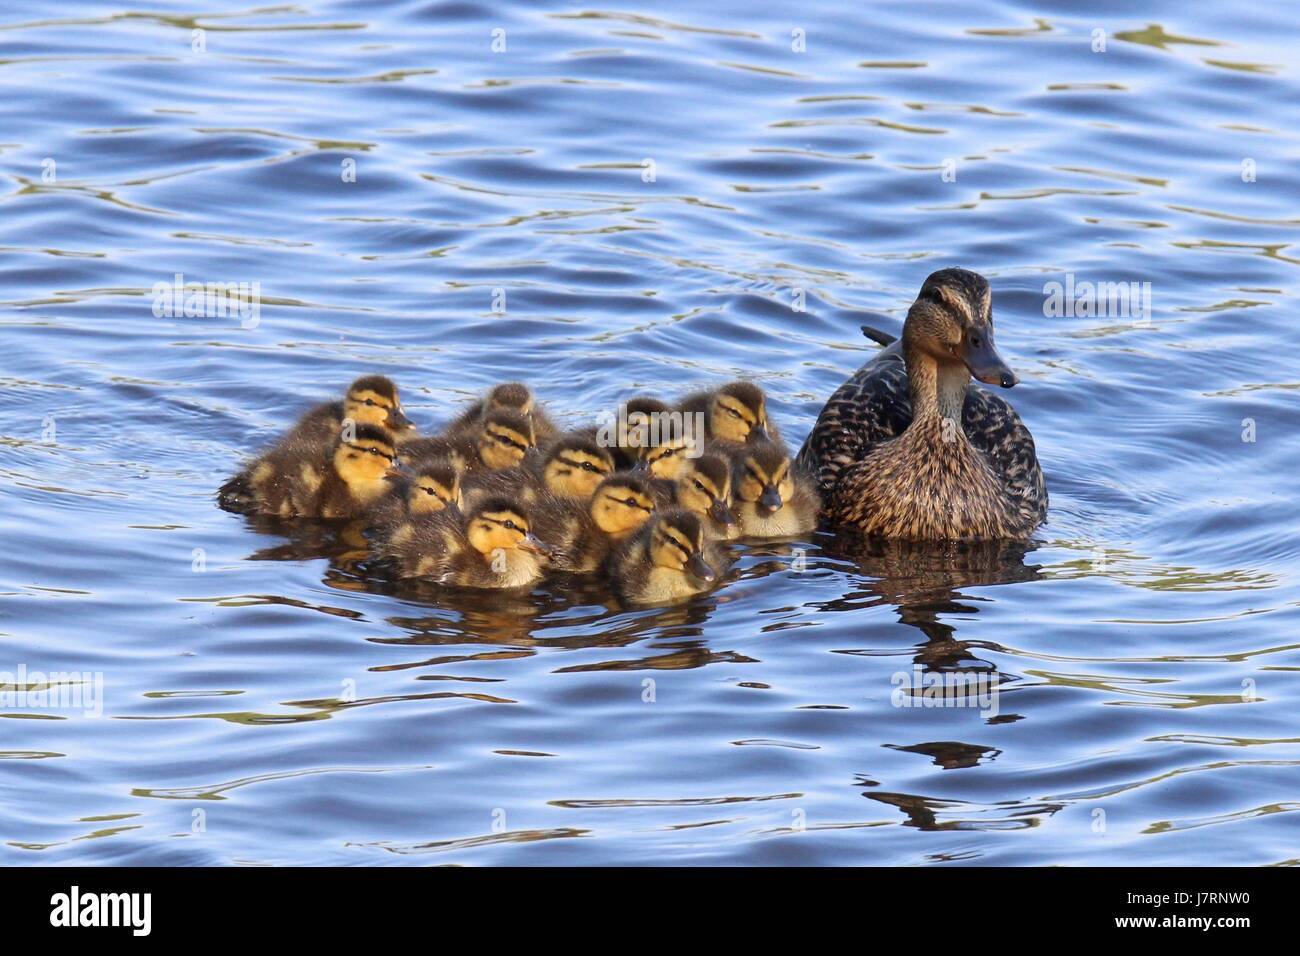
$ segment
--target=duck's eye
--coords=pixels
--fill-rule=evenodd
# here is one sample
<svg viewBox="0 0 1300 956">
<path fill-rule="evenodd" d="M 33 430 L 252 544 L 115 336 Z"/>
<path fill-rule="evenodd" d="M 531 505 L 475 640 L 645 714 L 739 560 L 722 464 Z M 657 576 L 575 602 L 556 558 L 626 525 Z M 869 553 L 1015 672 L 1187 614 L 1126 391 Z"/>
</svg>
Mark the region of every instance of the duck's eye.
<svg viewBox="0 0 1300 956">
<path fill-rule="evenodd" d="M 595 466 L 591 462 L 585 461 L 581 463 L 581 468 L 585 471 L 591 472 L 595 472 L 596 470 Z"/>
<path fill-rule="evenodd" d="M 432 488 L 428 487 L 423 488 L 423 489 L 427 495 L 436 495 L 436 491 Z"/>
<path fill-rule="evenodd" d="M 629 507 L 636 507 L 637 504 L 634 498 L 629 497 L 622 502 Z"/>
<path fill-rule="evenodd" d="M 378 404 L 372 399 L 368 398 L 364 400 L 364 404 L 368 406 L 374 407 Z"/>
<path fill-rule="evenodd" d="M 729 414 L 738 419 L 742 417 L 740 415 L 735 409 L 729 408 L 727 410 Z"/>
<path fill-rule="evenodd" d="M 516 524 L 511 520 L 507 519 L 503 524 L 504 527 L 509 530 L 516 530 L 517 528 Z"/>
<path fill-rule="evenodd" d="M 708 493 L 702 483 L 697 480 L 693 482 L 696 489 L 702 492 Z"/>
<path fill-rule="evenodd" d="M 970 338 L 970 342 L 971 346 L 976 348 L 980 347 L 981 341 L 980 337 L 977 335 L 972 335 Z"/>
</svg>

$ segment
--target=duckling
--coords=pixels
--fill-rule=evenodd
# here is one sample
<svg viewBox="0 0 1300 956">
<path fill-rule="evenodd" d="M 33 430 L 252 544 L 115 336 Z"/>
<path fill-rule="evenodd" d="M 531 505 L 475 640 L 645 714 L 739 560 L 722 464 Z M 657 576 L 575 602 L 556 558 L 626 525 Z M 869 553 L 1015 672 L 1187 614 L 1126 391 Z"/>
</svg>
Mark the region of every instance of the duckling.
<svg viewBox="0 0 1300 956">
<path fill-rule="evenodd" d="M 530 586 L 541 578 L 548 548 L 531 533 L 528 509 L 508 497 L 492 497 L 478 503 L 466 513 L 448 507 L 404 526 L 405 532 L 390 538 L 377 548 L 380 556 L 391 560 L 400 577 L 427 577 L 445 585 L 472 588 L 521 588 Z"/>
<path fill-rule="evenodd" d="M 649 444 L 651 433 L 658 435 L 659 416 L 671 412 L 670 407 L 664 402 L 649 396 L 637 396 L 624 402 L 598 425 L 589 427 L 582 432 L 611 453 L 619 470 L 634 468 L 639 458 L 639 450 Z"/>
<path fill-rule="evenodd" d="M 657 507 L 648 482 L 630 471 L 612 474 L 601 482 L 587 503 L 579 499 L 548 496 L 538 504 L 536 511 L 539 530 L 553 550 L 548 562 L 554 570 L 576 573 L 592 573 L 603 565 L 614 546 L 631 535 L 651 517 Z"/>
<path fill-rule="evenodd" d="M 601 481 L 615 471 L 611 454 L 582 432 L 569 432 L 552 439 L 545 449 L 524 458 L 523 467 L 470 475 L 466 483 L 466 490 L 472 499 L 490 494 L 507 494 L 520 496 L 526 500 L 535 500 L 541 489 L 556 497 L 589 501 Z"/>
<path fill-rule="evenodd" d="M 676 479 L 671 482 L 654 479 L 654 491 L 660 507 L 679 506 L 699 516 L 704 523 L 706 534 L 712 538 L 730 539 L 740 536 L 740 524 L 733 508 L 732 493 L 731 462 L 720 454 L 707 453 L 693 459 L 686 459 Z"/>
<path fill-rule="evenodd" d="M 323 443 L 330 443 L 338 435 L 344 421 L 349 419 L 360 424 L 383 425 L 399 443 L 417 434 L 414 423 L 403 413 L 397 388 L 393 380 L 381 375 L 368 375 L 356 379 L 348 388 L 342 400 L 323 403 L 308 411 L 291 430 L 290 434 L 315 438 Z"/>
<path fill-rule="evenodd" d="M 739 520 L 739 532 L 741 537 L 758 538 L 794 537 L 814 530 L 817 526 L 821 503 L 813 482 L 792 465 L 791 457 L 784 444 L 772 441 L 759 441 L 739 448 L 733 460 L 733 486 Z"/>
<path fill-rule="evenodd" d="M 654 478 L 674 481 L 682 470 L 687 460 L 700 454 L 705 444 L 704 436 L 697 434 L 694 428 L 677 427 L 683 423 L 681 418 L 671 419 L 655 419 L 644 433 L 644 444 L 635 447 L 636 457 L 634 469 L 647 472 Z"/>
<path fill-rule="evenodd" d="M 558 430 L 544 410 L 537 404 L 530 388 L 525 384 L 517 382 L 496 384 L 486 395 L 469 406 L 446 430 L 446 434 L 460 434 L 474 431 L 483 423 L 487 414 L 494 410 L 510 410 L 526 416 L 531 420 L 534 432 L 539 442 L 551 438 L 558 434 Z"/>
<path fill-rule="evenodd" d="M 403 524 L 422 515 L 437 513 L 447 507 L 460 507 L 462 502 L 460 474 L 451 459 L 424 459 L 416 469 L 399 462 L 395 463 L 386 474 L 391 484 L 389 491 L 375 503 L 369 512 L 370 526 L 379 538 L 390 538 Z"/>
<path fill-rule="evenodd" d="M 712 440 L 739 445 L 751 441 L 767 439 L 779 440 L 779 434 L 767 416 L 765 395 L 759 386 L 745 381 L 733 381 L 715 389 L 698 392 L 688 396 L 679 403 L 678 409 L 685 413 L 702 415 L 707 436 Z"/>
<path fill-rule="evenodd" d="M 471 473 L 509 469 L 518 466 L 536 449 L 536 438 L 531 419 L 513 410 L 494 407 L 485 412 L 480 423 L 467 431 L 411 440 L 403 444 L 401 451 L 404 461 L 414 464 L 431 457 L 450 458 L 462 472 Z"/>
<path fill-rule="evenodd" d="M 229 510 L 285 517 L 347 518 L 360 516 L 388 490 L 387 472 L 394 462 L 396 442 L 387 430 L 378 425 L 359 424 L 343 427 L 328 453 L 321 454 L 319 443 L 313 436 L 294 436 L 226 482 L 218 492 L 220 504 Z"/>
<path fill-rule="evenodd" d="M 930 274 L 908 312 L 902 336 L 861 367 L 830 397 L 799 454 L 799 464 L 816 476 L 831 521 L 869 534 L 916 540 L 1024 540 L 1046 516 L 1048 498 L 1032 435 L 1007 401 L 971 383 L 971 379 L 1009 389 L 1019 381 L 995 349 L 989 284 L 982 275 L 963 269 L 945 269 Z"/>
<path fill-rule="evenodd" d="M 683 509 L 673 508 L 658 513 L 628 542 L 616 554 L 611 569 L 614 588 L 626 602 L 633 604 L 660 604 L 677 602 L 706 590 L 716 582 L 724 569 L 725 554 L 709 544 L 699 517 Z"/>
</svg>

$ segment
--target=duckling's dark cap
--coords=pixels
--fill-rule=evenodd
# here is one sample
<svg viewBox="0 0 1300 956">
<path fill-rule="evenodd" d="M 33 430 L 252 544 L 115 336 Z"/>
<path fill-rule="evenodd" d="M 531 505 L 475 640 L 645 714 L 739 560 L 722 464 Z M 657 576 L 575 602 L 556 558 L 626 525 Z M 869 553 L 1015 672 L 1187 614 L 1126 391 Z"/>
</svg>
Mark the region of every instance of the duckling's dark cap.
<svg viewBox="0 0 1300 956">
<path fill-rule="evenodd" d="M 698 516 L 690 511 L 680 508 L 670 508 L 656 513 L 651 521 L 659 526 L 671 526 L 693 540 L 698 540 L 702 533 L 702 525 Z"/>
<path fill-rule="evenodd" d="M 459 471 L 451 460 L 445 457 L 432 457 L 420 460 L 414 468 L 414 472 L 417 477 L 427 477 L 445 484 L 455 484 L 459 479 Z"/>
<path fill-rule="evenodd" d="M 390 446 L 394 446 L 394 439 L 390 431 L 381 426 L 368 423 L 354 423 L 354 430 L 353 441 L 378 441 Z"/>
<path fill-rule="evenodd" d="M 642 495 L 651 496 L 649 481 L 630 471 L 624 470 L 615 473 L 604 479 L 596 489 L 597 493 L 609 487 L 615 486 L 628 488 Z"/>
<path fill-rule="evenodd" d="M 348 392 L 357 392 L 367 390 L 396 401 L 397 389 L 395 383 L 386 376 L 378 375 L 367 375 L 356 379 L 349 387 Z"/>
<path fill-rule="evenodd" d="M 689 461 L 689 467 L 703 475 L 719 487 L 724 484 L 731 470 L 731 465 L 727 460 L 717 454 L 707 453 Z"/>
<path fill-rule="evenodd" d="M 735 381 L 722 386 L 718 391 L 742 402 L 749 408 L 757 410 L 764 405 L 765 397 L 761 388 L 753 383 L 744 381 Z"/>
<path fill-rule="evenodd" d="M 481 515 L 496 512 L 510 512 L 528 521 L 527 509 L 517 501 L 511 498 L 503 496 L 492 496 L 482 501 L 473 508 L 472 515 Z"/>
<path fill-rule="evenodd" d="M 533 432 L 531 420 L 528 416 L 510 408 L 492 408 L 487 411 L 484 420 L 484 424 L 492 424 L 507 427 L 522 435 L 529 435 Z"/>
<path fill-rule="evenodd" d="M 550 462 L 566 452 L 580 452 L 608 462 L 612 464 L 612 459 L 608 451 L 587 434 L 577 433 L 570 433 L 560 436 L 552 442 L 546 453 L 546 460 Z"/>
<path fill-rule="evenodd" d="M 517 382 L 500 383 L 493 387 L 488 394 L 488 399 L 490 403 L 510 408 L 517 409 L 523 408 L 531 402 L 533 397 L 531 389 L 526 384 Z"/>
<path fill-rule="evenodd" d="M 748 444 L 741 453 L 737 454 L 735 460 L 737 469 L 743 468 L 745 460 L 752 460 L 770 474 L 775 469 L 785 462 L 790 460 L 790 453 L 783 443 L 770 440 L 760 440 Z"/>
</svg>

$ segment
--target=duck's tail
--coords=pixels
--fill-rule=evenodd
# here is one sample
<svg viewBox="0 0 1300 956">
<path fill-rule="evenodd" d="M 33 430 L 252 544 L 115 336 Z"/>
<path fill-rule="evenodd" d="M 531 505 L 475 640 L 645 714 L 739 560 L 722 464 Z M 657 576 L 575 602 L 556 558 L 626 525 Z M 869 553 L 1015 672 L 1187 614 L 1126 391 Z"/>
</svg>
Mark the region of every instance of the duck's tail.
<svg viewBox="0 0 1300 956">
<path fill-rule="evenodd" d="M 860 328 L 864 336 L 874 341 L 882 346 L 888 346 L 897 340 L 897 336 L 868 325 L 862 325 Z"/>
<path fill-rule="evenodd" d="M 217 495 L 219 505 L 225 510 L 240 513 L 247 513 L 253 510 L 255 502 L 252 486 L 246 473 L 241 472 L 230 479 L 219 488 Z"/>
</svg>

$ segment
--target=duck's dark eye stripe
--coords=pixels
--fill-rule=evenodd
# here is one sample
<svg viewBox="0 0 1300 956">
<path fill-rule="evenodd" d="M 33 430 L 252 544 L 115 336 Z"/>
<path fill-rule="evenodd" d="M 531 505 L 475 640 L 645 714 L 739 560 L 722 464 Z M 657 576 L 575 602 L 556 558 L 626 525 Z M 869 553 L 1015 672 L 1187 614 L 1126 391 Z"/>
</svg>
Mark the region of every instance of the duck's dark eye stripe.
<svg viewBox="0 0 1300 956">
<path fill-rule="evenodd" d="M 761 484 L 766 484 L 766 479 L 761 476 L 756 470 L 746 465 L 746 472 L 751 478 Z"/>
<path fill-rule="evenodd" d="M 676 539 L 670 535 L 662 534 L 661 541 L 672 546 L 682 554 L 684 558 L 689 559 L 693 552 Z"/>
</svg>

